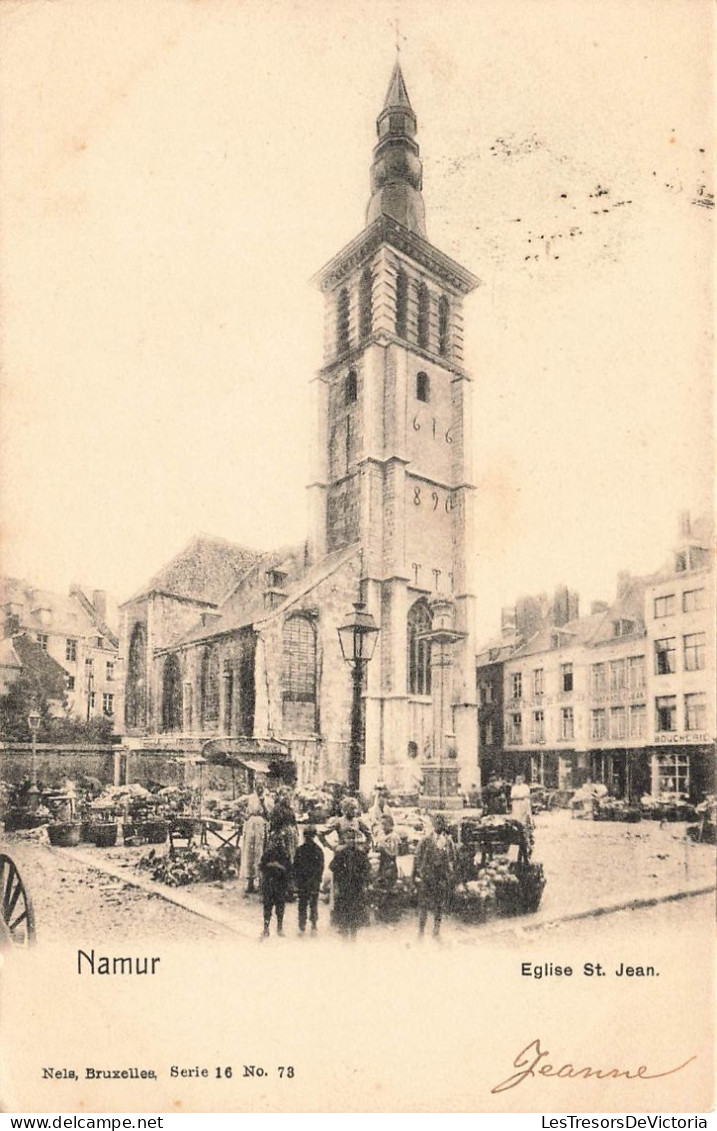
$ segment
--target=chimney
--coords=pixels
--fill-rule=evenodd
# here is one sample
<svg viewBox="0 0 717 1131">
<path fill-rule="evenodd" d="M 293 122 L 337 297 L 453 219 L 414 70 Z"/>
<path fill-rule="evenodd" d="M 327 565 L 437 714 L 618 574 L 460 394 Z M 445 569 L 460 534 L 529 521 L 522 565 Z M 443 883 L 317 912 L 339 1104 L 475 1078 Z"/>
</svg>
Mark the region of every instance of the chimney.
<svg viewBox="0 0 717 1131">
<path fill-rule="evenodd" d="M 679 538 L 689 538 L 692 532 L 691 517 L 689 510 L 680 511 L 679 518 Z"/>
<path fill-rule="evenodd" d="M 606 612 L 609 606 L 607 602 L 602 600 L 596 600 L 591 602 L 590 611 L 592 616 L 594 615 Z"/>
<path fill-rule="evenodd" d="M 107 615 L 107 595 L 106 591 L 100 590 L 93 590 L 92 602 L 98 619 L 106 623 Z"/>
<path fill-rule="evenodd" d="M 201 623 L 203 627 L 213 627 L 220 618 L 222 614 L 219 610 L 204 610 L 201 614 Z"/>
<path fill-rule="evenodd" d="M 617 579 L 617 597 L 620 598 L 624 596 L 630 587 L 632 581 L 631 572 L 624 570 L 618 572 Z"/>
<path fill-rule="evenodd" d="M 514 607 L 503 607 L 501 610 L 501 635 L 505 637 L 514 634 L 516 630 L 516 611 Z"/>
</svg>

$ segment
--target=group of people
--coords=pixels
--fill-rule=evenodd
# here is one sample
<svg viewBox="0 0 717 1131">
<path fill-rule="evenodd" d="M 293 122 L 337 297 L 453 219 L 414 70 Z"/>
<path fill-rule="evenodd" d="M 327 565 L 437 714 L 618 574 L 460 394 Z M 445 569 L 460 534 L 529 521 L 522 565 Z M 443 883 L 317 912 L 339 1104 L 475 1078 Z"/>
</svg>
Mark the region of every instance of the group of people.
<svg viewBox="0 0 717 1131">
<path fill-rule="evenodd" d="M 304 935 L 308 925 L 314 934 L 318 925 L 318 904 L 326 867 L 325 849 L 333 853 L 329 859 L 331 919 L 340 932 L 353 939 L 369 918 L 369 883 L 375 891 L 394 891 L 399 875 L 400 842 L 385 790 L 378 789 L 368 812 L 364 814 L 356 798 L 347 795 L 341 801 L 341 813 L 328 822 L 320 832 L 312 825 L 305 826 L 300 844 L 297 822 L 288 791 L 282 790 L 272 799 L 261 782 L 257 782 L 248 799 L 241 848 L 240 878 L 245 882 L 247 896 L 261 888 L 263 907 L 263 938 L 269 935 L 273 916 L 278 936 L 283 934 L 286 903 L 295 899 L 298 904 L 298 929 Z M 436 814 L 416 850 L 413 873 L 418 899 L 420 936 L 425 932 L 430 913 L 433 917 L 433 932 L 437 937 L 456 882 L 456 849 L 443 814 Z M 532 839 L 530 788 L 519 775 L 510 792 L 512 816 L 521 821 Z M 373 873 L 368 850 L 375 852 L 378 865 Z"/>
</svg>

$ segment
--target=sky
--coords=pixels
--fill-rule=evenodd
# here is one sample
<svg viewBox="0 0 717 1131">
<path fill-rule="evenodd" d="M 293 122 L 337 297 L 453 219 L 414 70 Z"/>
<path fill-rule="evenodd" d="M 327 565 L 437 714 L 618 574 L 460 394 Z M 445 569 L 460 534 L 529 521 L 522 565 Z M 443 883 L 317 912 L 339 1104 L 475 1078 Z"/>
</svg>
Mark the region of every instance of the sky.
<svg viewBox="0 0 717 1131">
<path fill-rule="evenodd" d="M 678 512 L 712 510 L 711 307 L 712 209 L 711 6 L 706 0 L 558 0 L 406 2 L 171 0 L 5 1 L 0 12 L 4 49 L 0 70 L 0 195 L 2 571 L 60 591 L 77 581 L 126 599 L 199 530 L 267 550 L 305 538 L 312 431 L 309 381 L 322 362 L 323 300 L 309 279 L 364 227 L 375 126 L 399 43 L 403 71 L 418 123 L 429 239 L 482 280 L 466 305 L 466 365 L 474 377 L 477 622 L 481 640 L 499 631 L 500 607 L 563 582 L 580 591 L 582 603 L 614 596 L 617 570 L 648 572 L 661 566 L 676 536 Z"/>
</svg>

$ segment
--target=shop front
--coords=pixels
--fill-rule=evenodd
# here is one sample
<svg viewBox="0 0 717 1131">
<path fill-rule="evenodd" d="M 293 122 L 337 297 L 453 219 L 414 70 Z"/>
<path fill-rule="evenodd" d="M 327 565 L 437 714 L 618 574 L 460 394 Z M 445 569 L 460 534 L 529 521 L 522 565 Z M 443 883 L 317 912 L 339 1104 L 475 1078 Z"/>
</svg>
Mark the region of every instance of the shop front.
<svg viewBox="0 0 717 1131">
<path fill-rule="evenodd" d="M 604 784 L 610 797 L 620 800 L 638 800 L 646 793 L 650 793 L 651 779 L 650 757 L 644 749 L 627 749 L 603 750 L 590 750 L 590 776 L 593 781 Z"/>
</svg>

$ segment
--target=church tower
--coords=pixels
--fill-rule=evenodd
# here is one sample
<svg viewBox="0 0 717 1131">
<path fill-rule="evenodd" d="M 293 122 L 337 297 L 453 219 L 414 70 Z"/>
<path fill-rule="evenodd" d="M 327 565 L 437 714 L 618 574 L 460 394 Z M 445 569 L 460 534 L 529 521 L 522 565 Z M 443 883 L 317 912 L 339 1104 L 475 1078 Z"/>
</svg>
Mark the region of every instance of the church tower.
<svg viewBox="0 0 717 1131">
<path fill-rule="evenodd" d="M 393 786 L 411 788 L 427 759 L 455 759 L 464 787 L 477 780 L 477 759 L 473 560 L 473 487 L 471 481 L 471 380 L 463 367 L 463 300 L 479 280 L 427 241 L 416 119 L 398 61 L 377 124 L 366 225 L 362 233 L 327 264 L 315 279 L 325 297 L 325 361 L 314 382 L 318 426 L 314 478 L 310 488 L 310 555 L 314 562 L 357 542 L 362 550 L 362 595 L 381 630 L 374 658 L 368 667 L 365 695 L 366 760 L 361 777 L 362 790 L 380 779 Z M 441 697 L 448 696 L 436 728 L 437 673 L 430 636 L 438 603 L 444 623 L 447 608 L 458 640 L 450 645 L 448 684 L 442 682 Z"/>
</svg>

